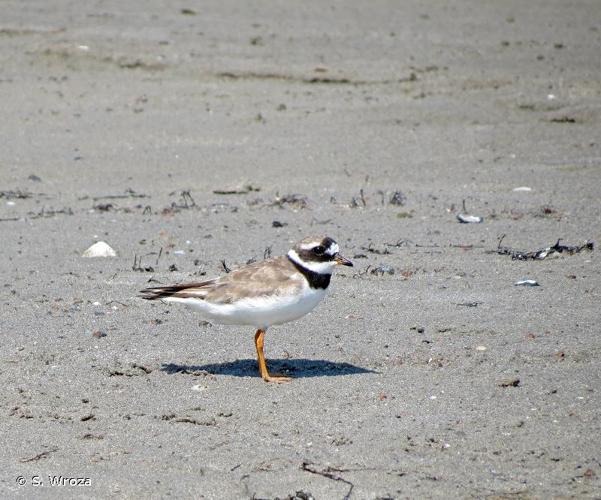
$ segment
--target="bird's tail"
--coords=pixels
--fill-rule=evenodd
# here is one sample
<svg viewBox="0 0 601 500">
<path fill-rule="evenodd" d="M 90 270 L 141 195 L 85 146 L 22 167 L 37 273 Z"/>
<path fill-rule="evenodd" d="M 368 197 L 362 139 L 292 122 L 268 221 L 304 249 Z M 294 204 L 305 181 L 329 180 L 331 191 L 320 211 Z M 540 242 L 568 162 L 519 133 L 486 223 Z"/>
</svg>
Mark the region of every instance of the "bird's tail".
<svg viewBox="0 0 601 500">
<path fill-rule="evenodd" d="M 166 298 L 171 296 L 175 293 L 182 289 L 182 288 L 177 285 L 172 286 L 152 287 L 141 290 L 139 297 L 146 300 L 154 300 Z"/>
<path fill-rule="evenodd" d="M 193 288 L 197 289 L 212 283 L 213 280 L 199 283 L 189 283 L 172 285 L 146 288 L 140 291 L 139 297 L 146 300 L 152 300 L 163 299 L 179 295 L 182 296 L 181 292 L 185 292 L 185 290 Z"/>
</svg>

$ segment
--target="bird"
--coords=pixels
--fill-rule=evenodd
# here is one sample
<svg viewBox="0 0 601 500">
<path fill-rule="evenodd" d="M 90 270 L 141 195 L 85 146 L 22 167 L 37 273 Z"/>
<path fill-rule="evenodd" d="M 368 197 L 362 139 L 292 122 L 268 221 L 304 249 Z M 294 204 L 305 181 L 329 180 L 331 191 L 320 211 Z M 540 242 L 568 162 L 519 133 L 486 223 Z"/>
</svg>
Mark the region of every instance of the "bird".
<svg viewBox="0 0 601 500">
<path fill-rule="evenodd" d="M 306 237 L 297 243 L 284 255 L 247 265 L 222 276 L 207 281 L 152 287 L 140 291 L 140 297 L 147 300 L 160 300 L 170 303 L 181 303 L 197 310 L 211 323 L 252 326 L 256 329 L 254 340 L 257 354 L 259 373 L 264 381 L 276 383 L 290 382 L 291 377 L 269 374 L 264 354 L 264 338 L 269 327 L 296 320 L 313 310 L 325 296 L 334 270 L 339 265 L 352 267 L 354 263 L 340 254 L 339 244 L 328 236 Z"/>
</svg>

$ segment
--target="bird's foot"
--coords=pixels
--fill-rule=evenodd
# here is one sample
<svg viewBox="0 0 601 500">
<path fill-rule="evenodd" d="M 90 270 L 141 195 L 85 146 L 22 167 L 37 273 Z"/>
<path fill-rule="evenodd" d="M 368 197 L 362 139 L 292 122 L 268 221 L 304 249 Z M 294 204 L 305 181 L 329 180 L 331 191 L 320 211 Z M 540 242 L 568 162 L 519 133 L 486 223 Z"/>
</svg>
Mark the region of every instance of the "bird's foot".
<svg viewBox="0 0 601 500">
<path fill-rule="evenodd" d="M 280 375 L 271 375 L 267 374 L 262 377 L 265 382 L 280 383 L 287 383 L 291 382 L 292 378 L 293 377 L 289 377 Z"/>
</svg>

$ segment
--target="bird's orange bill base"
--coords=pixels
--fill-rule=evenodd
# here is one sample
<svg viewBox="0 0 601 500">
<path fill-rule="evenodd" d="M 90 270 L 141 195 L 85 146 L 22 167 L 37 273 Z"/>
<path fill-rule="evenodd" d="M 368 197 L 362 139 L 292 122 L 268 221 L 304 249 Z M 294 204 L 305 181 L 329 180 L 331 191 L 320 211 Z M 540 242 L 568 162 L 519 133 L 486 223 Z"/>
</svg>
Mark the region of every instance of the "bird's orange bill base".
<svg viewBox="0 0 601 500">
<path fill-rule="evenodd" d="M 353 263 L 348 259 L 344 257 L 339 254 L 337 254 L 334 259 L 336 263 L 336 264 L 341 265 L 352 267 L 353 267 Z"/>
<path fill-rule="evenodd" d="M 257 329 L 255 336 L 255 345 L 256 347 L 260 374 L 264 381 L 269 382 L 282 383 L 291 382 L 291 377 L 288 377 L 276 375 L 271 376 L 268 372 L 266 363 L 264 355 L 264 341 L 265 331 L 261 329 Z"/>
</svg>

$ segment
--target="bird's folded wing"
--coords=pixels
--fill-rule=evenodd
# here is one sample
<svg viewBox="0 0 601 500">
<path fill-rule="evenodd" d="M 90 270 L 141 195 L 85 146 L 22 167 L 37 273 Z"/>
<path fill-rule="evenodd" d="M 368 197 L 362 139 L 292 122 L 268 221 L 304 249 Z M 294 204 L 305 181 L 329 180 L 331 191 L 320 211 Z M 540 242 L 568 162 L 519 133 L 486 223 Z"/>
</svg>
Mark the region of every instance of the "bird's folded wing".
<svg viewBox="0 0 601 500">
<path fill-rule="evenodd" d="M 224 276 L 209 281 L 148 288 L 141 291 L 141 297 L 150 300 L 170 298 L 196 298 L 214 303 L 226 304 L 234 302 L 243 298 L 255 298 L 261 296 L 285 294 L 299 289 L 302 285 L 302 278 L 285 257 L 277 257 L 268 261 L 252 264 L 241 269 L 235 270 Z"/>
</svg>

